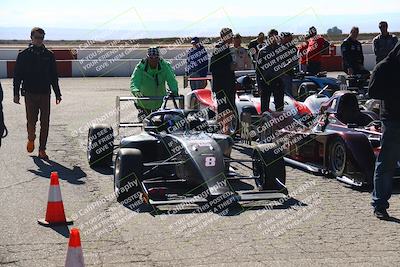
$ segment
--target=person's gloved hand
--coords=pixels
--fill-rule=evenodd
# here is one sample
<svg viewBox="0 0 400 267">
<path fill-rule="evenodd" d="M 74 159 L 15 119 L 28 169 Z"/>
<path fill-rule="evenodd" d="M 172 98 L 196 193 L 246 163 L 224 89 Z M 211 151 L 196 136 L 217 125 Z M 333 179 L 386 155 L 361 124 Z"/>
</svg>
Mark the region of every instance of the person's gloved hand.
<svg viewBox="0 0 400 267">
<path fill-rule="evenodd" d="M 176 97 L 179 95 L 175 92 L 171 91 L 169 93 L 168 91 L 168 96 L 171 97 Z"/>
</svg>

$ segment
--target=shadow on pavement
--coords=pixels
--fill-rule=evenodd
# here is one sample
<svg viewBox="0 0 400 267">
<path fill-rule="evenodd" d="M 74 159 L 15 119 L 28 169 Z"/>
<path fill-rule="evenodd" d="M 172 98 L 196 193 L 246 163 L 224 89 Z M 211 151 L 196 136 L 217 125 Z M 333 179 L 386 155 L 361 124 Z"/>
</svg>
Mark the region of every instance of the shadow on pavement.
<svg viewBox="0 0 400 267">
<path fill-rule="evenodd" d="M 79 180 L 87 176 L 85 172 L 78 166 L 75 166 L 71 169 L 64 166 L 54 161 L 50 160 L 43 160 L 35 156 L 30 156 L 39 169 L 37 170 L 27 170 L 34 174 L 45 178 L 49 178 L 52 171 L 57 171 L 60 179 L 64 180 L 72 184 L 82 185 L 86 182 Z"/>
<path fill-rule="evenodd" d="M 70 232 L 68 226 L 64 225 L 59 225 L 61 226 L 52 226 L 48 228 L 54 229 L 53 230 L 66 238 L 69 238 L 70 234 Z"/>
<path fill-rule="evenodd" d="M 393 217 L 390 216 L 388 220 L 387 218 L 387 221 L 396 223 L 400 224 L 400 219 Z"/>
<path fill-rule="evenodd" d="M 111 175 L 113 174 L 113 170 L 115 170 L 111 167 L 91 167 L 92 171 L 93 169 L 94 171 L 104 175 Z"/>
<path fill-rule="evenodd" d="M 149 213 L 153 216 L 166 215 L 173 215 L 196 214 L 200 214 L 210 212 L 212 212 L 221 216 L 237 216 L 243 213 L 249 211 L 264 210 L 279 210 L 288 209 L 294 206 L 301 207 L 305 207 L 309 205 L 300 201 L 294 198 L 289 198 L 280 204 L 271 204 L 274 202 L 266 202 L 262 205 L 258 203 L 254 202 L 243 203 L 247 205 L 245 206 L 238 203 L 234 203 L 228 207 L 226 211 L 222 212 L 224 210 L 214 209 L 217 207 L 210 207 L 206 209 L 201 209 L 202 205 L 191 204 L 184 207 L 177 205 L 171 205 L 159 206 L 163 209 L 159 209 L 158 207 L 147 204 L 143 204 L 134 208 L 130 207 L 129 203 L 122 205 L 126 208 L 134 212 L 143 213 Z M 247 206 L 249 203 L 252 205 Z"/>
</svg>

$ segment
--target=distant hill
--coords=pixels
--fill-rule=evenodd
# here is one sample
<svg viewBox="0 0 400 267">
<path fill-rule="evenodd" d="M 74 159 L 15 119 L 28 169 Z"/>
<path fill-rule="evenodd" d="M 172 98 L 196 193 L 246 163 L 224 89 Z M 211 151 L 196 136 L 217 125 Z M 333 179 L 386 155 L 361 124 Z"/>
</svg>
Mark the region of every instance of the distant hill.
<svg viewBox="0 0 400 267">
<path fill-rule="evenodd" d="M 150 45 L 169 46 L 190 46 L 190 37 L 185 38 L 173 37 L 167 38 L 146 38 L 134 40 L 119 40 L 119 43 L 123 44 L 125 41 L 129 41 L 133 44 L 138 44 L 142 47 L 146 47 Z M 72 47 L 84 47 L 85 43 L 90 43 L 90 46 L 105 46 L 110 45 L 113 41 L 115 46 L 116 45 L 115 41 L 108 40 L 104 41 L 95 41 L 95 42 L 88 40 L 45 40 L 46 46 L 55 47 L 61 46 Z M 30 40 L 0 40 L 0 46 L 4 48 L 5 47 L 12 47 L 19 46 L 24 47 Z M 370 43 L 372 40 L 379 33 L 361 33 L 358 39 L 363 43 Z M 344 34 L 340 35 L 331 36 L 323 35 L 326 39 L 333 43 L 338 44 L 348 36 L 348 34 Z M 242 36 L 242 42 L 245 47 L 250 40 L 255 38 L 257 36 Z M 211 43 L 217 41 L 217 37 L 208 37 Z M 394 32 L 398 37 L 400 37 L 400 32 Z M 201 40 L 207 37 L 200 37 Z"/>
</svg>

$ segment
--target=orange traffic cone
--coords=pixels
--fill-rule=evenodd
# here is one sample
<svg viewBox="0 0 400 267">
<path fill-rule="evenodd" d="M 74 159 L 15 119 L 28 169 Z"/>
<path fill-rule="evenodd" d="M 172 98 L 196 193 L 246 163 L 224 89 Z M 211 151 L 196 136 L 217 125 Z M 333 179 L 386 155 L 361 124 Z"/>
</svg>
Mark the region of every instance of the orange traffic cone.
<svg viewBox="0 0 400 267">
<path fill-rule="evenodd" d="M 76 228 L 72 228 L 70 232 L 70 236 L 68 248 L 67 255 L 65 263 L 65 267 L 84 267 L 84 261 L 83 254 L 81 246 L 80 235 L 79 230 Z"/>
<path fill-rule="evenodd" d="M 52 172 L 50 178 L 50 185 L 48 197 L 48 201 L 46 215 L 45 219 L 38 219 L 38 223 L 45 226 L 60 225 L 72 224 L 74 221 L 67 219 L 64 212 L 64 208 L 62 200 L 58 177 L 58 172 Z"/>
</svg>

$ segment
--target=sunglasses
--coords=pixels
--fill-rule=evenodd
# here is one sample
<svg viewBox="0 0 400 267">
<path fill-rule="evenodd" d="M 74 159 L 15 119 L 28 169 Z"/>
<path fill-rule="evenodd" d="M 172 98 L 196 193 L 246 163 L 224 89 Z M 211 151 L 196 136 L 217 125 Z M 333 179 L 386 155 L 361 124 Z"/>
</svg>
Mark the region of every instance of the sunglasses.
<svg viewBox="0 0 400 267">
<path fill-rule="evenodd" d="M 33 36 L 34 39 L 43 40 L 44 39 L 44 35 L 40 35 L 42 36 Z"/>
</svg>

